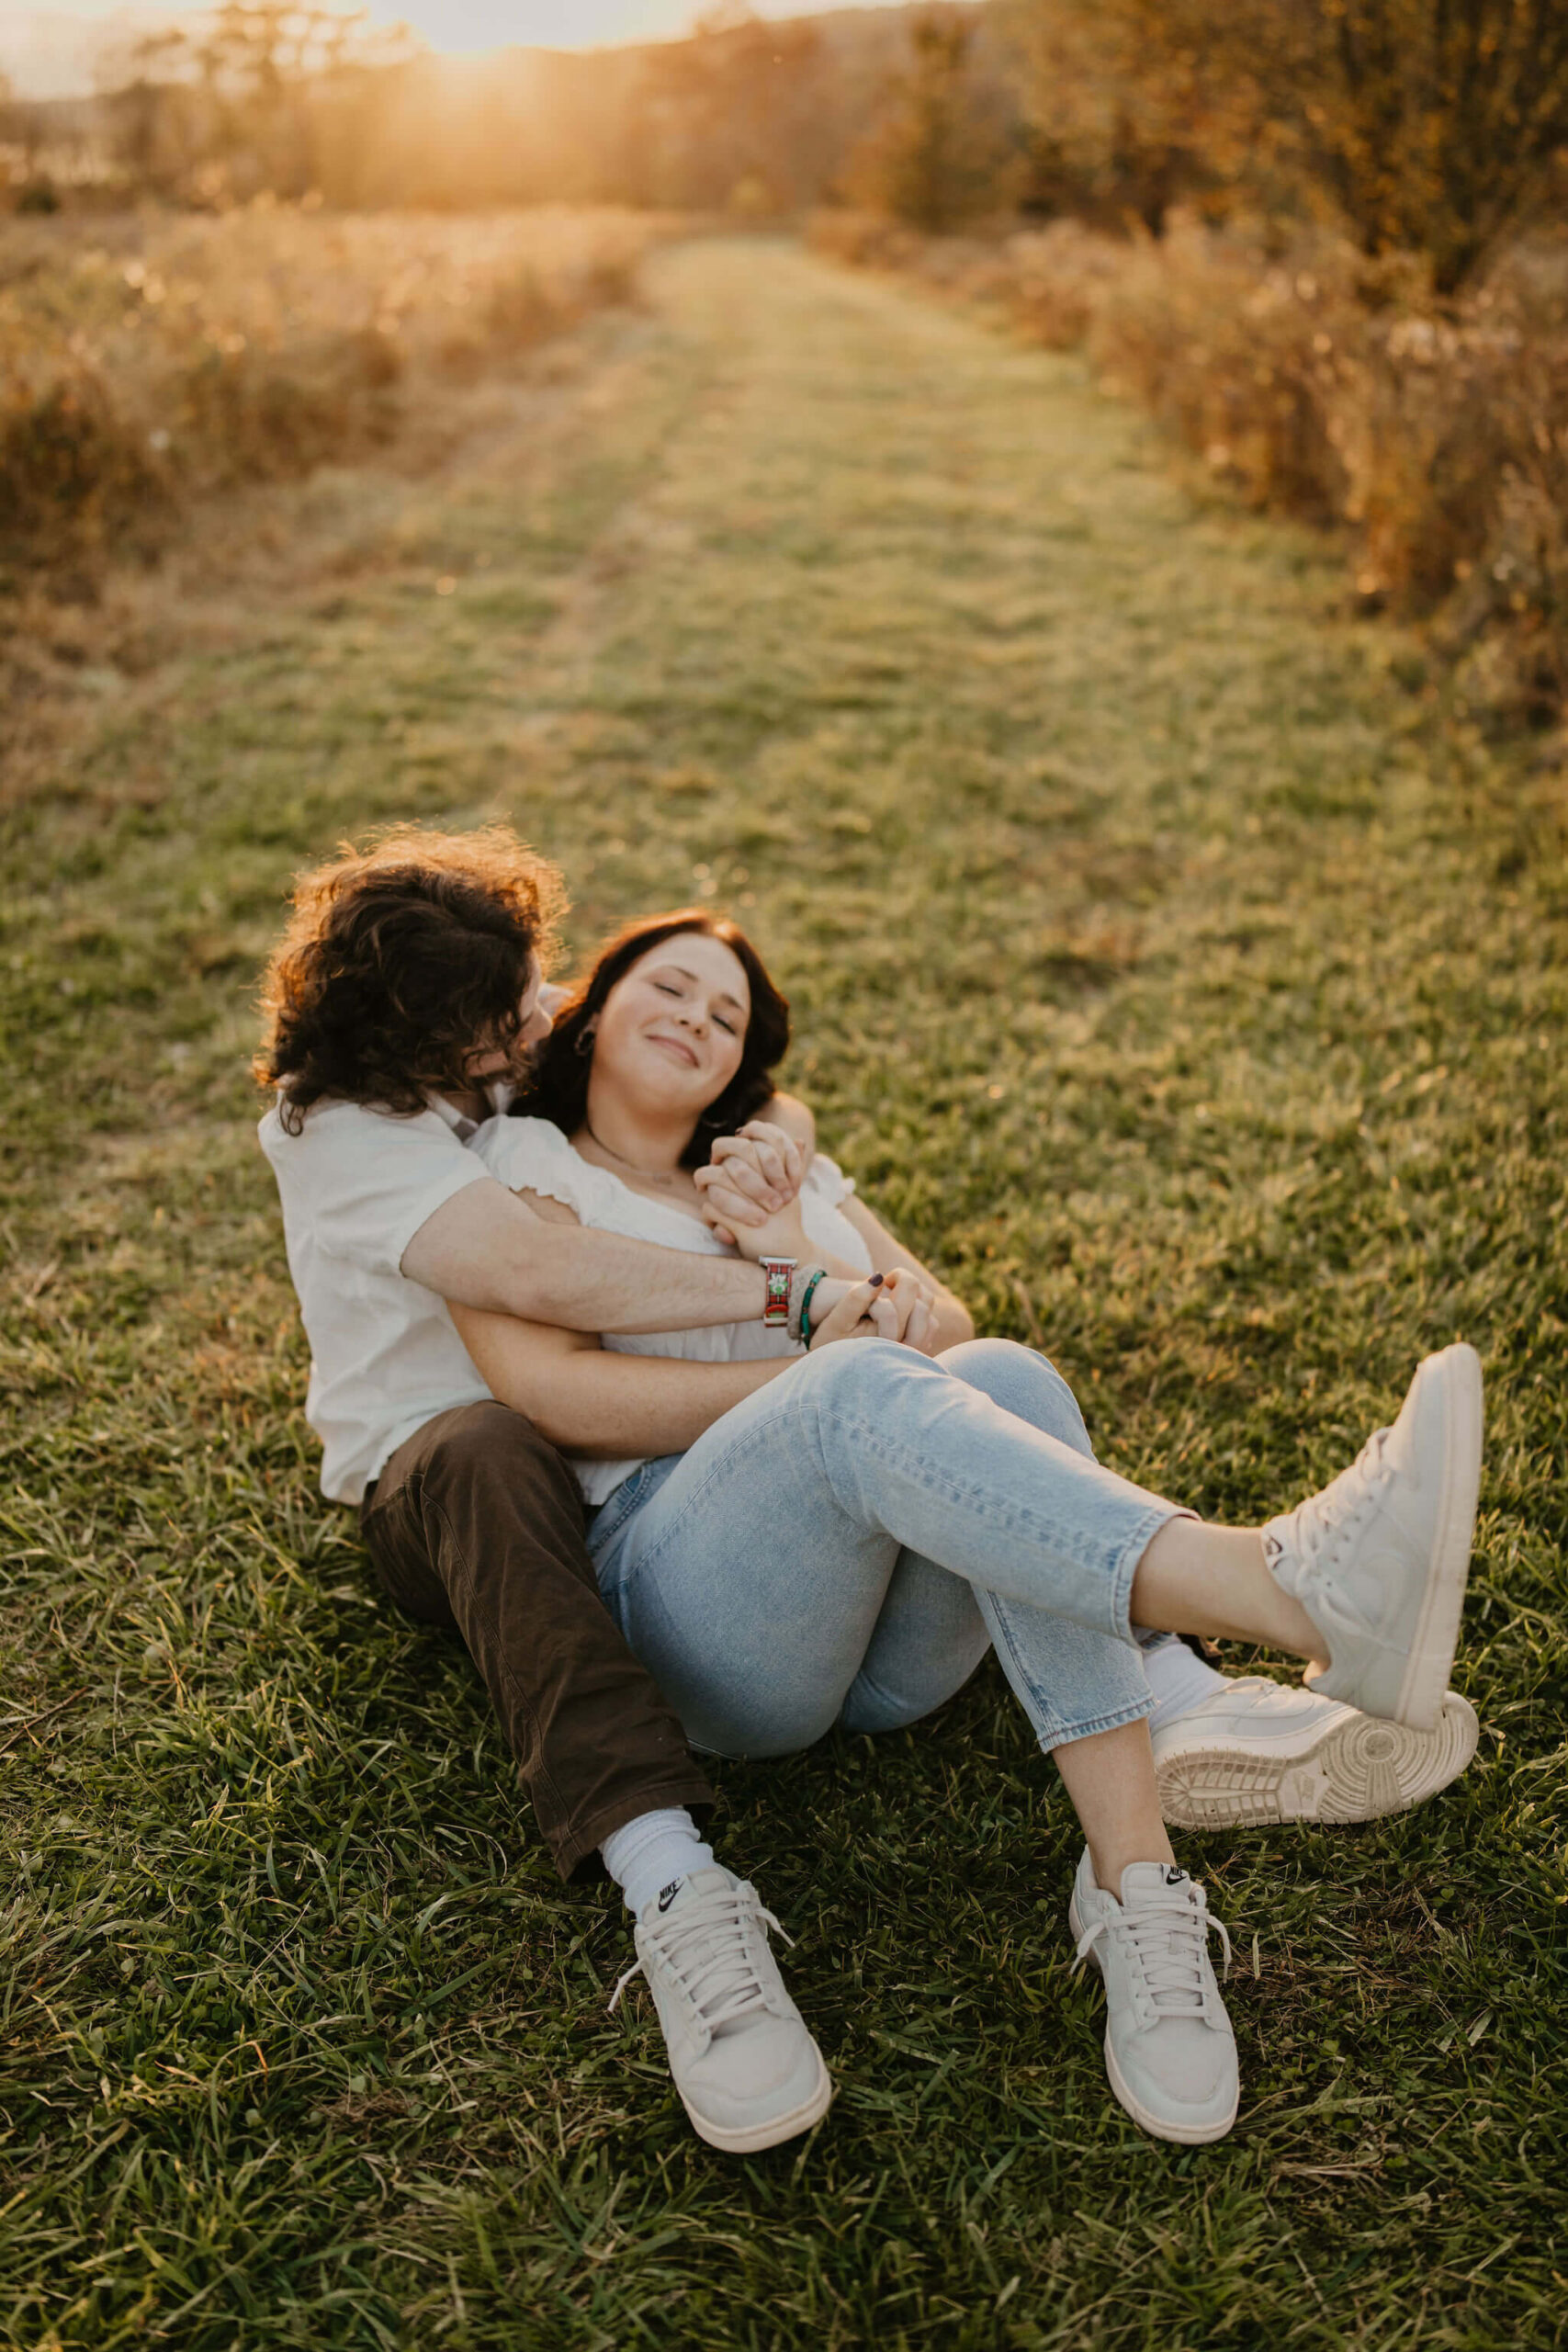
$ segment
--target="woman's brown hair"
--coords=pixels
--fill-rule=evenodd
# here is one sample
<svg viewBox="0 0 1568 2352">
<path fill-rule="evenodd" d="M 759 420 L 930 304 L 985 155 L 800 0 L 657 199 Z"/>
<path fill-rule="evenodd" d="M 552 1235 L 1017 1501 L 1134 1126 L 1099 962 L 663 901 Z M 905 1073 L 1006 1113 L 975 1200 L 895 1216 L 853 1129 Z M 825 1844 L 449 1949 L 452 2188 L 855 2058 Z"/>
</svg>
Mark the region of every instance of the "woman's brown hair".
<svg viewBox="0 0 1568 2352">
<path fill-rule="evenodd" d="M 612 989 L 640 958 L 668 940 L 694 932 L 720 942 L 733 952 L 746 971 L 751 1001 L 739 1067 L 726 1090 L 699 1117 L 681 1164 L 691 1170 L 706 1164 L 716 1139 L 734 1133 L 768 1102 L 775 1090 L 773 1074 L 790 1042 L 789 1009 L 753 944 L 736 923 L 699 907 L 652 916 L 628 925 L 602 947 L 592 967 L 555 1015 L 552 1032 L 537 1051 L 531 1077 L 511 1106 L 511 1115 L 547 1118 L 570 1136 L 586 1123 L 593 1024 Z"/>
<path fill-rule="evenodd" d="M 461 1093 L 472 1083 L 466 1068 L 475 1050 L 511 1045 L 535 957 L 546 961 L 565 899 L 559 872 L 527 850 L 506 827 L 494 826 L 460 835 L 401 826 L 362 852 L 345 843 L 339 859 L 299 877 L 288 930 L 269 962 L 260 992 L 266 1030 L 253 1067 L 259 1082 L 280 1089 L 282 1124 L 297 1135 L 311 1105 L 327 1097 L 368 1103 L 400 1114 L 418 1113 L 431 1092 Z"/>
</svg>

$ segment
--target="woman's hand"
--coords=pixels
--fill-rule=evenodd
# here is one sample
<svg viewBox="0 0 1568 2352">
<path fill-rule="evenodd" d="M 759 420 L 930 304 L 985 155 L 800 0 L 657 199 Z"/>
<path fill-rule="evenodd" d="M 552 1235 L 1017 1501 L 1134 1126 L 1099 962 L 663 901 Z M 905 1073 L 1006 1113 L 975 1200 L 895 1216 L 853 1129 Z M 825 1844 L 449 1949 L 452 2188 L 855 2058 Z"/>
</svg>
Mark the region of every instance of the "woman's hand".
<svg viewBox="0 0 1568 2352">
<path fill-rule="evenodd" d="M 752 1259 L 764 1255 L 803 1255 L 808 1250 L 796 1204 L 807 1160 L 800 1145 L 781 1127 L 763 1121 L 751 1121 L 735 1136 L 717 1139 L 708 1166 L 694 1171 L 694 1182 L 702 1196 L 705 1218 L 717 1238 Z"/>
<path fill-rule="evenodd" d="M 941 1343 L 936 1307 L 935 1287 L 925 1274 L 908 1267 L 894 1267 L 882 1277 L 884 1295 L 891 1294 L 902 1320 L 898 1336 L 903 1343 L 926 1355 L 935 1355 Z"/>
<path fill-rule="evenodd" d="M 705 1220 L 717 1238 L 750 1260 L 764 1256 L 794 1257 L 799 1262 L 821 1262 L 823 1254 L 805 1232 L 798 1195 L 808 1158 L 798 1142 L 777 1125 L 753 1120 L 736 1136 L 716 1141 L 709 1166 L 694 1172 Z M 900 1264 L 888 1267 L 874 1284 L 879 1303 L 874 1317 L 860 1311 L 850 1327 L 841 1326 L 836 1310 L 849 1290 L 866 1292 L 866 1283 L 845 1282 L 843 1261 L 832 1261 L 829 1279 L 817 1293 L 817 1331 L 832 1323 L 831 1338 L 886 1336 L 933 1356 L 943 1344 L 937 1285 L 921 1269 Z M 877 1240 L 894 1250 L 892 1238 L 873 1226 Z"/>
<path fill-rule="evenodd" d="M 818 1285 L 811 1344 L 814 1350 L 846 1339 L 883 1338 L 911 1346 L 922 1353 L 931 1353 L 935 1332 L 929 1284 L 905 1268 L 852 1283 L 829 1280 Z"/>
</svg>

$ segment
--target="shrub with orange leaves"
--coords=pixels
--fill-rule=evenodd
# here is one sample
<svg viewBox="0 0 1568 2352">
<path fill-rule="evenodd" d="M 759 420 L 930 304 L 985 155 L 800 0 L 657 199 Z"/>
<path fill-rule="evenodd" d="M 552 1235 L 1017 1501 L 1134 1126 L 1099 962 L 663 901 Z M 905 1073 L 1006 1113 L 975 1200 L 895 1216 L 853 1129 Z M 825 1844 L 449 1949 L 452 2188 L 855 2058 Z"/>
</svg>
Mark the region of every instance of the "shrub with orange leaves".
<svg viewBox="0 0 1568 2352">
<path fill-rule="evenodd" d="M 422 375 L 466 378 L 497 366 L 604 303 L 626 298 L 659 221 L 618 210 L 546 210 L 479 216 L 339 216 L 265 200 L 217 217 L 128 214 L 0 220 L 0 571 L 152 543 L 186 496 L 239 481 L 283 477 L 372 447 L 396 432 L 408 383 Z"/>
<path fill-rule="evenodd" d="M 1001 308 L 1021 330 L 1053 348 L 1085 347 L 1108 389 L 1132 395 L 1248 502 L 1338 529 L 1345 536 L 1356 593 L 1364 603 L 1428 622 L 1435 649 L 1461 666 L 1465 692 L 1495 714 L 1540 720 L 1568 706 L 1568 251 L 1552 243 L 1518 246 L 1465 301 L 1435 304 L 1414 261 L 1371 262 L 1344 241 L 1304 234 L 1282 255 L 1238 230 L 1215 231 L 1178 214 L 1164 239 L 1117 240 L 1067 220 L 993 241 L 929 240 L 863 215 L 822 214 L 813 231 L 818 248 L 861 266 L 897 268 L 944 292 Z"/>
</svg>

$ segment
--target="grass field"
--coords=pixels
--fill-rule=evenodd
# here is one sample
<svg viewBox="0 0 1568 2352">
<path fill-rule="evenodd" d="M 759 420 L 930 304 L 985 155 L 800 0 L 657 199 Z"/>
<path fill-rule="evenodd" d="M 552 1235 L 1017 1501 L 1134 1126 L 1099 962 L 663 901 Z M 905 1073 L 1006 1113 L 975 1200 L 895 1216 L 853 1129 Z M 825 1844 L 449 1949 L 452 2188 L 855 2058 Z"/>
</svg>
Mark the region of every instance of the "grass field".
<svg viewBox="0 0 1568 2352">
<path fill-rule="evenodd" d="M 18 2347 L 269 2346 L 919 2348 L 1481 2347 L 1561 2343 L 1568 2280 L 1563 1801 L 1568 869 L 1559 772 L 1491 752 L 1427 693 L 1405 639 L 1346 615 L 1334 556 L 1174 483 L 1146 427 L 1061 360 L 780 245 L 710 242 L 660 255 L 647 311 L 595 320 L 432 471 L 332 471 L 224 514 L 110 609 L 144 616 L 137 662 L 62 653 L 5 816 L 5 1795 L 0 2329 Z M 349 1517 L 318 1499 L 299 1337 L 246 1072 L 253 986 L 292 869 L 379 820 L 504 816 L 569 869 L 579 946 L 622 913 L 703 895 L 752 922 L 796 1006 L 792 1079 L 877 1208 L 944 1269 L 987 1327 L 1045 1346 L 1073 1380 L 1111 1462 L 1213 1514 L 1261 1514 L 1331 1472 L 1395 1403 L 1418 1352 L 1466 1334 L 1490 1379 L 1490 1456 L 1461 1674 L 1485 1726 L 1472 1774 L 1423 1813 L 1360 1829 L 1182 1839 L 1234 1936 L 1243 2116 L 1222 2147 L 1184 2152 L 1142 2138 L 1104 2087 L 1098 1996 L 1069 1970 L 1070 1815 L 993 1672 L 918 1733 L 723 1772 L 722 1843 L 799 1939 L 785 1966 L 841 2087 L 812 2140 L 742 2164 L 705 2151 L 679 2114 L 646 2000 L 604 2008 L 627 1939 L 604 1892 L 558 1886 L 464 1657 L 377 1602 Z"/>
<path fill-rule="evenodd" d="M 830 257 L 887 270 L 1049 349 L 1084 353 L 1104 390 L 1136 400 L 1214 483 L 1258 509 L 1333 529 L 1345 566 L 1347 598 L 1425 628 L 1427 658 L 1450 673 L 1450 696 L 1498 732 L 1563 719 L 1568 690 L 1568 236 L 1549 230 L 1514 243 L 1462 300 L 1436 308 L 1411 255 L 1383 264 L 1381 284 L 1353 241 L 1314 226 L 1281 249 L 1258 222 L 1215 227 L 1178 209 L 1158 240 L 1089 227 L 1070 216 L 1000 236 L 923 238 L 882 217 L 829 208 L 814 216 L 808 242 Z"/>
</svg>

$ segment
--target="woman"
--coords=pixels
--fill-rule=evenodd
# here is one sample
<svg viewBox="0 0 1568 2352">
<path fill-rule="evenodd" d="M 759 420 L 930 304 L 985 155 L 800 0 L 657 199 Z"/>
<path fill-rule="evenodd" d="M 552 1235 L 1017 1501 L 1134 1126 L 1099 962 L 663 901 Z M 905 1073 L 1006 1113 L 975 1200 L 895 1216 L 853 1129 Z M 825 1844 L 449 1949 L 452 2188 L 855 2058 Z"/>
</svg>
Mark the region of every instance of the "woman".
<svg viewBox="0 0 1568 2352">
<path fill-rule="evenodd" d="M 831 1161 L 818 1157 L 792 1205 L 748 1241 L 750 1254 L 793 1260 L 791 1332 L 750 1325 L 605 1341 L 456 1309 L 459 1330 L 490 1386 L 576 1459 L 601 1586 L 612 1611 L 702 1747 L 752 1758 L 792 1752 L 835 1726 L 869 1733 L 915 1723 L 959 1689 L 989 1645 L 1067 1789 L 1087 1838 L 1069 1904 L 1070 1931 L 1106 1982 L 1108 2071 L 1118 2098 L 1148 2132 L 1189 2143 L 1223 2136 L 1239 2098 L 1235 2044 L 1209 1959 L 1206 1898 L 1174 1859 L 1156 1795 L 1137 1627 L 1231 1636 L 1329 1661 L 1318 1686 L 1371 1712 L 1417 1724 L 1433 1721 L 1449 1676 L 1464 1589 L 1480 1465 L 1480 1374 L 1472 1351 L 1453 1347 L 1422 1364 L 1401 1415 L 1327 1490 L 1261 1529 L 1217 1529 L 1097 1464 L 1072 1394 L 1043 1358 L 1006 1341 L 975 1341 L 966 1310 L 867 1211 Z M 527 1095 L 475 1139 L 491 1170 L 545 1214 L 711 1252 L 729 1137 L 768 1097 L 788 1037 L 787 1009 L 743 933 L 701 910 L 637 924 L 612 944 L 558 1016 Z M 771 2123 L 799 2130 L 827 2105 L 827 2071 L 773 1968 L 759 1908 L 705 1850 L 638 1923 L 637 1950 L 671 2042 L 674 2075 L 700 2131 L 729 2096 L 719 2077 L 755 2035 Z M 621 1354 L 761 1358 L 758 1388 L 679 1455 L 660 1453 L 658 1422 L 616 1376 Z M 855 1286 L 813 1328 L 816 1270 Z"/>
</svg>

